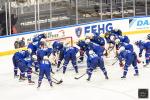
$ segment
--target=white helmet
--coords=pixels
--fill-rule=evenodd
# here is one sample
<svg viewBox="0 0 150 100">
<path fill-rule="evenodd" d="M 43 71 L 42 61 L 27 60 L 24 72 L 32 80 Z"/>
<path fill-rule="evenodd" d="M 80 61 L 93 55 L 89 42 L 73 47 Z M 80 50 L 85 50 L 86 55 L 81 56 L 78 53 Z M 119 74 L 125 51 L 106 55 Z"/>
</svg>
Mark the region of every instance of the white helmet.
<svg viewBox="0 0 150 100">
<path fill-rule="evenodd" d="M 42 42 L 46 42 L 46 39 L 42 38 L 41 40 Z"/>
<path fill-rule="evenodd" d="M 118 53 L 119 53 L 125 50 L 125 47 L 123 46 L 122 45 L 118 51 Z"/>
<path fill-rule="evenodd" d="M 28 48 L 27 51 L 31 54 L 32 53 L 32 49 L 30 48 Z"/>
<path fill-rule="evenodd" d="M 85 42 L 87 44 L 88 44 L 92 41 L 90 39 L 86 39 Z"/>
<path fill-rule="evenodd" d="M 81 48 L 77 45 L 74 45 L 74 48 L 75 46 L 78 50 L 79 49 Z"/>
<path fill-rule="evenodd" d="M 115 36 L 111 35 L 113 36 L 110 36 L 110 40 L 113 41 L 115 40 Z"/>
<path fill-rule="evenodd" d="M 119 30 L 116 28 L 113 30 L 116 32 Z"/>
<path fill-rule="evenodd" d="M 48 60 L 49 59 L 48 56 L 44 56 L 43 58 L 44 60 Z"/>
<path fill-rule="evenodd" d="M 116 39 L 115 42 L 117 44 L 121 43 L 120 42 L 120 39 Z"/>
<path fill-rule="evenodd" d="M 67 42 L 68 43 L 64 43 L 64 47 L 69 48 L 70 46 L 71 45 Z"/>
<path fill-rule="evenodd" d="M 31 57 L 35 60 L 37 60 L 37 56 L 35 55 L 34 55 Z"/>
<path fill-rule="evenodd" d="M 89 55 L 95 54 L 96 53 L 92 50 L 90 50 L 89 53 Z"/>
<path fill-rule="evenodd" d="M 95 35 L 92 33 L 87 33 L 86 36 L 86 38 L 91 38 Z"/>
</svg>

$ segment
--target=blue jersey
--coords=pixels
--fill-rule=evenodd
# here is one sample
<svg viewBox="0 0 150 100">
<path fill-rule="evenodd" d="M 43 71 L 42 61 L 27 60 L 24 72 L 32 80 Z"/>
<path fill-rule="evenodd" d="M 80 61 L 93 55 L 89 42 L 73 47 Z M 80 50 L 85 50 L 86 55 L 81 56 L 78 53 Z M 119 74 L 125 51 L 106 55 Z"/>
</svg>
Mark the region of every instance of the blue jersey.
<svg viewBox="0 0 150 100">
<path fill-rule="evenodd" d="M 130 50 L 128 51 L 134 52 L 134 49 L 132 44 L 124 43 L 126 42 L 122 42 L 117 45 L 116 46 L 116 47 L 118 51 L 121 46 L 125 47 L 125 50 Z"/>
<path fill-rule="evenodd" d="M 104 38 L 98 36 L 94 36 L 91 40 L 91 42 L 93 42 L 100 45 L 100 46 L 104 46 L 105 45 L 105 41 Z"/>
<path fill-rule="evenodd" d="M 99 60 L 99 59 L 98 55 L 94 54 L 90 54 L 92 55 L 88 55 L 87 60 L 87 67 L 93 69 L 94 69 L 98 66 Z"/>
<path fill-rule="evenodd" d="M 25 58 L 24 59 L 25 62 L 24 62 L 26 66 L 26 67 L 31 68 L 32 67 L 32 63 L 33 61 L 31 57 L 32 56 L 29 56 Z"/>
<path fill-rule="evenodd" d="M 145 44 L 144 42 L 144 48 L 147 54 L 150 54 L 150 42 L 146 42 Z"/>
<path fill-rule="evenodd" d="M 77 49 L 79 48 L 73 47 L 65 47 L 64 50 L 64 57 L 63 70 L 63 74 L 65 74 L 67 66 L 70 60 L 71 60 L 71 61 L 76 73 L 78 73 L 78 68 L 76 62 L 76 55 L 79 50 Z"/>
<path fill-rule="evenodd" d="M 130 38 L 129 40 L 128 36 L 121 36 L 117 37 L 120 39 L 120 42 L 129 43 L 130 43 Z"/>
<path fill-rule="evenodd" d="M 141 40 L 140 40 L 136 42 L 136 44 L 139 48 L 139 54 L 143 54 L 142 53 L 144 49 L 144 46 L 145 42 Z"/>
<path fill-rule="evenodd" d="M 128 50 L 123 50 L 125 51 L 120 52 L 118 57 L 119 59 L 119 61 L 126 60 L 124 61 L 129 62 L 135 59 L 132 59 L 135 57 L 135 53 Z"/>
<path fill-rule="evenodd" d="M 51 81 L 51 77 L 50 73 L 52 70 L 50 61 L 46 60 L 41 60 L 39 64 L 39 70 L 40 68 L 39 77 L 38 83 L 39 81 L 41 83 L 44 76 L 45 75 L 49 82 Z"/>
<path fill-rule="evenodd" d="M 27 48 L 32 50 L 32 54 L 31 52 L 32 56 L 34 54 L 36 54 L 37 48 L 36 44 L 35 46 L 34 43 L 29 43 Z"/>
<path fill-rule="evenodd" d="M 125 47 L 125 50 L 130 50 L 128 51 L 134 52 L 134 49 L 132 44 L 125 43 L 121 43 L 123 44 L 121 45 Z"/>
<path fill-rule="evenodd" d="M 50 61 L 46 60 L 41 60 L 39 64 L 40 68 L 40 70 L 43 69 L 50 69 L 49 71 L 51 71 L 51 66 L 51 65 Z"/>
<path fill-rule="evenodd" d="M 74 47 L 66 47 L 68 48 L 64 48 L 64 57 L 69 56 L 76 56 L 77 52 L 79 51 L 78 48 Z"/>
<path fill-rule="evenodd" d="M 33 38 L 32 41 L 35 42 L 40 42 L 42 38 L 46 38 L 45 34 L 39 34 L 39 35 Z"/>
<path fill-rule="evenodd" d="M 111 30 L 111 33 L 119 36 L 122 36 L 122 31 L 118 29 L 117 31 L 113 30 Z"/>
<path fill-rule="evenodd" d="M 30 56 L 29 52 L 26 50 L 21 50 L 23 51 L 16 52 L 13 57 L 13 59 L 17 60 L 18 61 Z"/>
<path fill-rule="evenodd" d="M 61 51 L 59 50 L 63 49 L 63 44 L 61 42 L 57 41 L 55 41 L 52 45 L 54 51 Z"/>
<path fill-rule="evenodd" d="M 86 51 L 87 57 L 89 54 L 88 55 L 89 51 L 89 50 L 93 50 L 99 57 L 103 56 L 103 53 L 105 49 L 97 44 L 91 42 L 91 43 L 88 44 Z"/>
<path fill-rule="evenodd" d="M 87 46 L 85 42 L 86 41 L 80 40 L 79 40 L 77 44 L 81 49 L 85 51 Z"/>
<path fill-rule="evenodd" d="M 52 48 L 43 48 L 45 49 L 40 49 L 37 51 L 37 55 L 38 61 L 43 60 L 43 57 L 46 56 L 50 56 L 50 55 L 52 52 Z"/>
</svg>

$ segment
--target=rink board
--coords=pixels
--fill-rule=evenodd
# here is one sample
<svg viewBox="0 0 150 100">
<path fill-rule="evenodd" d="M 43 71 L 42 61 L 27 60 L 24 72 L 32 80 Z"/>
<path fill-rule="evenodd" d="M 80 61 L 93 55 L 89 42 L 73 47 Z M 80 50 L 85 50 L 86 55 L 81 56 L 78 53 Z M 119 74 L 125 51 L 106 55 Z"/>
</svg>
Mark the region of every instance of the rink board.
<svg viewBox="0 0 150 100">
<path fill-rule="evenodd" d="M 72 37 L 74 41 L 72 42 L 76 42 L 79 38 L 83 38 L 86 34 L 91 33 L 97 34 L 98 33 L 104 33 L 113 29 L 118 28 L 116 29 L 121 29 L 124 35 L 136 34 L 147 33 L 145 34 L 150 33 L 150 17 L 142 16 L 144 17 L 122 18 L 109 20 L 94 22 L 82 24 L 76 25 L 67 26 L 55 28 L 47 29 L 38 31 L 30 32 L 26 32 L 18 34 L 8 36 L 4 36 L 0 37 L 0 56 L 3 56 L 12 54 L 17 51 L 14 47 L 14 43 L 18 37 L 20 40 L 23 36 L 25 39 L 25 44 L 27 45 L 29 41 L 31 41 L 34 36 L 38 34 L 46 33 L 48 37 L 48 39 L 54 39 L 66 37 L 70 36 Z M 19 49 L 23 49 L 25 48 L 21 48 Z"/>
</svg>

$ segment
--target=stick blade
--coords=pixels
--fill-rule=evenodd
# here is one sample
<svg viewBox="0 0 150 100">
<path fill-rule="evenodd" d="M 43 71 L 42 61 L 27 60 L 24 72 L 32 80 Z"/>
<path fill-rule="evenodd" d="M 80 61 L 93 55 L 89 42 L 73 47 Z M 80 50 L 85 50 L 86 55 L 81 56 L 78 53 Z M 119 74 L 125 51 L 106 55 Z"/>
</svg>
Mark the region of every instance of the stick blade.
<svg viewBox="0 0 150 100">
<path fill-rule="evenodd" d="M 80 78 L 74 77 L 75 80 L 76 78 L 76 80 Z"/>
<path fill-rule="evenodd" d="M 59 84 L 63 83 L 63 82 L 62 78 L 57 84 Z"/>
</svg>

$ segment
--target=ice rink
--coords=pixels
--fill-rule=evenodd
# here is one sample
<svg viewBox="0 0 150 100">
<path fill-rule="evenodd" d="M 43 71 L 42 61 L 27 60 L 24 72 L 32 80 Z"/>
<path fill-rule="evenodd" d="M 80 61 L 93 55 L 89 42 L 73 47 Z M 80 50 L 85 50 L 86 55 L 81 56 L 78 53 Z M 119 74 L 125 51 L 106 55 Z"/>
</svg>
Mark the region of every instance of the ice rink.
<svg viewBox="0 0 150 100">
<path fill-rule="evenodd" d="M 38 76 L 33 74 L 33 80 L 37 83 L 34 85 L 29 85 L 27 81 L 21 82 L 20 83 L 18 79 L 14 79 L 13 74 L 13 67 L 11 57 L 12 59 L 12 55 L 10 56 L 6 56 L 0 57 L 0 99 L 3 100 L 138 100 L 138 89 L 142 88 L 146 88 L 150 89 L 150 68 L 143 68 L 142 63 L 138 65 L 139 69 L 139 76 L 133 76 L 134 72 L 133 67 L 131 66 L 128 71 L 127 78 L 122 80 L 120 77 L 122 76 L 123 71 L 121 67 L 120 68 L 117 62 L 113 67 L 112 64 L 115 60 L 114 58 L 108 57 L 110 58 L 105 58 L 105 62 L 106 68 L 108 72 L 109 80 L 105 80 L 104 76 L 101 71 L 101 70 L 97 69 L 93 74 L 90 82 L 86 81 L 87 76 L 85 76 L 78 80 L 75 80 L 74 77 L 76 76 L 74 70 L 70 71 L 69 69 L 64 76 L 61 71 L 52 76 L 58 79 L 63 79 L 63 83 L 60 85 L 53 84 L 55 85 L 51 88 L 48 83 L 46 79 L 43 79 L 43 82 L 40 88 L 41 89 L 37 89 L 37 84 Z M 145 40 L 146 36 L 146 34 L 141 34 L 137 35 L 130 35 L 129 37 L 133 43 L 136 40 L 141 40 L 139 39 Z M 81 67 L 85 67 L 79 69 L 79 76 L 86 72 L 85 71 L 86 63 L 81 63 L 83 64 L 77 64 Z M 135 49 L 137 53 L 138 51 L 137 47 L 136 46 Z M 72 65 L 69 64 L 70 69 Z M 144 58 L 144 54 L 143 52 L 143 56 Z"/>
</svg>

